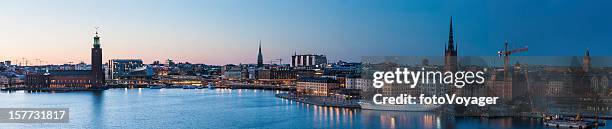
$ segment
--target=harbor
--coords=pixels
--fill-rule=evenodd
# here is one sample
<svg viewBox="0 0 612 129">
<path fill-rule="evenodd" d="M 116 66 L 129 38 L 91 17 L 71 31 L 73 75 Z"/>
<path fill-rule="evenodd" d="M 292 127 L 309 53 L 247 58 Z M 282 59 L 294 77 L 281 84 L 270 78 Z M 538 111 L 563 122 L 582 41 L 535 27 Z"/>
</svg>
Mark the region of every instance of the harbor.
<svg viewBox="0 0 612 129">
<path fill-rule="evenodd" d="M 345 108 L 321 106 L 277 98 L 276 95 L 287 91 L 248 89 L 193 89 L 171 88 L 156 89 L 142 88 L 114 88 L 103 91 L 91 92 L 73 92 L 57 94 L 46 92 L 29 93 L 24 91 L 6 92 L 0 92 L 0 101 L 11 103 L 0 103 L 4 107 L 24 106 L 31 107 L 70 107 L 71 115 L 71 122 L 59 124 L 43 124 L 27 125 L 23 123 L 17 123 L 3 124 L 3 128 L 19 128 L 23 129 L 46 128 L 60 128 L 64 127 L 85 128 L 214 128 L 222 126 L 228 128 L 284 128 L 288 127 L 299 128 L 404 128 L 432 129 L 447 128 L 497 128 L 501 129 L 520 128 L 549 129 L 555 127 L 546 127 L 541 120 L 506 117 L 502 118 L 456 117 L 450 115 L 428 112 L 408 112 L 365 110 L 354 108 Z M 152 119 L 132 120 L 135 116 Z M 181 120 L 170 116 L 182 116 Z M 601 129 L 608 129 L 610 126 L 602 126 Z M 202 121 L 208 121 L 204 125 Z"/>
</svg>

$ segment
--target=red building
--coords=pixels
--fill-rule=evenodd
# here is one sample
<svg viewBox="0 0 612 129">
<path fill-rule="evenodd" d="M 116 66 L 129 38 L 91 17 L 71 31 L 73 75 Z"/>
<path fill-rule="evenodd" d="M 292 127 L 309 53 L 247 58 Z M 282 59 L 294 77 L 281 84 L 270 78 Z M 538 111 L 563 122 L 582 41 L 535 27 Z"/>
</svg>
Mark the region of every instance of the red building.
<svg viewBox="0 0 612 129">
<path fill-rule="evenodd" d="M 83 90 L 100 89 L 104 89 L 105 79 L 102 61 L 102 50 L 100 47 L 100 43 L 99 38 L 97 30 L 94 37 L 94 42 L 91 55 L 91 70 L 61 70 L 47 71 L 29 74 L 27 75 L 25 80 L 25 84 L 32 89 L 53 90 Z"/>
<path fill-rule="evenodd" d="M 92 88 L 91 74 L 91 70 L 58 70 L 56 71 L 50 71 L 43 73 L 31 74 L 27 75 L 25 80 L 25 84 L 31 88 L 43 88 L 58 89 L 62 88 L 75 89 L 75 88 L 82 89 Z"/>
</svg>

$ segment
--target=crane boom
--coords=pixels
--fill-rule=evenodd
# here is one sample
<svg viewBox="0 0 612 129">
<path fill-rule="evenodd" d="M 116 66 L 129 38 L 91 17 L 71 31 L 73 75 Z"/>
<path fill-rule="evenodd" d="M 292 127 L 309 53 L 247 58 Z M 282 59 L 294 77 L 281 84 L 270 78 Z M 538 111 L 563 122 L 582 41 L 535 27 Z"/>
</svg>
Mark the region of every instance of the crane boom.
<svg viewBox="0 0 612 129">
<path fill-rule="evenodd" d="M 513 84 L 508 84 L 509 81 L 511 83 L 511 78 L 509 74 L 510 67 L 509 66 L 510 59 L 509 56 L 516 53 L 521 52 L 527 51 L 528 49 L 527 47 L 515 49 L 510 50 L 508 47 L 508 41 L 506 41 L 504 45 L 504 47 L 502 51 L 498 51 L 497 53 L 500 57 L 500 59 L 503 55 L 504 65 L 504 81 L 507 82 L 502 84 L 504 84 L 504 88 L 501 89 L 503 90 L 502 92 L 503 96 L 512 98 L 512 85 Z"/>
</svg>

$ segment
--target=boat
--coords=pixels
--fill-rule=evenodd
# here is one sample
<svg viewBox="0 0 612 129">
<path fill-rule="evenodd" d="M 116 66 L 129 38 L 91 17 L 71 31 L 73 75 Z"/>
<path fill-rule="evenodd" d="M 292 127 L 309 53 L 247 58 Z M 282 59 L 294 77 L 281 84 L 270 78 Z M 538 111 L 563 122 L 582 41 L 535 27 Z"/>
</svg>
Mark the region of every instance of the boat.
<svg viewBox="0 0 612 129">
<path fill-rule="evenodd" d="M 439 108 L 441 105 L 435 105 L 415 104 L 405 104 L 401 105 L 383 104 L 374 104 L 370 102 L 358 102 L 358 103 L 361 107 L 361 109 L 372 110 L 394 111 L 399 111 L 418 112 L 425 112 L 432 111 L 435 109 Z"/>
<path fill-rule="evenodd" d="M 577 128 L 581 129 L 584 128 L 588 128 L 592 126 L 593 125 L 589 122 L 583 121 L 579 121 L 561 120 L 549 120 L 551 121 L 546 121 L 544 122 L 545 126 L 562 127 L 573 128 Z"/>
<path fill-rule="evenodd" d="M 186 89 L 196 89 L 196 87 L 194 86 L 188 85 L 186 85 L 181 88 Z"/>
<path fill-rule="evenodd" d="M 162 85 L 149 85 L 148 88 L 153 89 L 162 89 L 163 88 Z"/>
<path fill-rule="evenodd" d="M 578 129 L 589 128 L 595 126 L 599 126 L 599 122 L 597 121 L 591 121 L 583 119 L 582 118 L 580 115 L 576 115 L 576 117 L 565 118 L 563 117 L 556 116 L 545 119 L 545 121 L 543 122 L 545 126 L 559 127 L 570 128 L 580 128 Z"/>
<path fill-rule="evenodd" d="M 216 88 L 214 84 L 215 83 L 209 82 L 207 86 L 209 89 L 215 89 Z"/>
</svg>

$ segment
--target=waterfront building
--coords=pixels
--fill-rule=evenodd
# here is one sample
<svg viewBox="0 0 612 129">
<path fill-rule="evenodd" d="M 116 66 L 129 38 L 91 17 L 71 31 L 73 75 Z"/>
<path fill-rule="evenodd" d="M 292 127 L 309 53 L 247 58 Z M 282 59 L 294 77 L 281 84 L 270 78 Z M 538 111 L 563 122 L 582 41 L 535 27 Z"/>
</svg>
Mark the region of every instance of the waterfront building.
<svg viewBox="0 0 612 129">
<path fill-rule="evenodd" d="M 260 71 L 258 74 L 258 78 L 259 80 L 266 79 L 296 79 L 297 75 L 295 71 L 293 69 L 285 67 L 271 67 L 273 68 L 260 70 Z"/>
<path fill-rule="evenodd" d="M 335 80 L 330 78 L 312 77 L 304 77 L 306 78 L 302 78 L 298 79 L 296 87 L 297 93 L 301 94 L 317 96 L 329 96 L 333 95 L 332 90 L 340 89 L 339 88 L 339 82 Z"/>
<path fill-rule="evenodd" d="M 95 32 L 93 48 L 91 50 L 91 64 L 92 62 L 91 69 L 91 76 L 92 80 L 91 81 L 91 85 L 94 87 L 101 87 L 105 85 L 105 78 L 102 61 L 102 50 L 100 46 L 100 36 L 99 38 L 98 33 L 97 31 Z"/>
<path fill-rule="evenodd" d="M 591 88 L 593 88 L 595 92 L 599 95 L 606 95 L 610 94 L 610 89 L 611 84 L 610 77 L 609 75 L 601 74 L 597 75 L 595 75 L 591 76 L 589 80 L 590 82 Z"/>
<path fill-rule="evenodd" d="M 11 72 L 6 71 L 4 72 L 0 72 L 0 87 L 6 87 L 15 85 L 19 85 L 23 84 L 25 78 L 21 75 L 15 74 L 17 73 Z"/>
<path fill-rule="evenodd" d="M 160 78 L 160 82 L 164 83 L 162 84 L 179 85 L 189 85 L 200 86 L 204 85 L 202 81 L 202 78 L 198 76 L 184 75 L 167 75 L 169 76 L 161 79 Z"/>
<path fill-rule="evenodd" d="M 194 65 L 188 62 L 179 62 L 179 63 L 174 65 L 174 67 L 168 67 L 170 68 L 169 75 L 194 75 L 196 74 L 195 67 Z"/>
<path fill-rule="evenodd" d="M 164 66 L 157 65 L 153 65 L 154 77 L 156 78 L 160 78 L 164 76 L 167 76 L 169 73 L 169 68 Z"/>
<path fill-rule="evenodd" d="M 304 77 L 321 77 L 323 74 L 323 70 L 321 69 L 292 69 L 296 72 L 296 76 L 297 78 Z"/>
<path fill-rule="evenodd" d="M 504 78 L 503 70 L 501 69 L 496 69 L 498 70 L 493 70 L 487 73 L 489 75 L 486 75 L 487 80 L 485 81 L 485 85 L 489 87 L 489 89 L 492 89 L 489 94 L 493 95 L 498 97 L 505 102 L 511 101 L 512 99 L 512 81 L 506 79 L 508 79 L 509 78 Z"/>
<path fill-rule="evenodd" d="M 241 67 L 237 66 L 226 66 L 223 76 L 224 79 L 231 80 L 241 80 L 243 76 L 243 69 Z"/>
<path fill-rule="evenodd" d="M 69 70 L 64 70 L 60 65 L 60 70 L 50 70 L 47 68 L 43 71 L 35 71 L 27 74 L 25 81 L 26 86 L 33 88 L 48 88 L 52 89 L 61 88 L 67 88 L 70 90 L 85 90 L 89 88 L 102 88 L 105 84 L 105 76 L 102 61 L 102 50 L 100 46 L 100 38 L 97 31 L 96 32 L 94 38 L 93 48 L 91 50 L 91 70 L 86 70 L 79 68 L 78 71 L 76 65 L 67 65 L 72 68 Z M 81 66 L 86 66 L 83 62 Z"/>
<path fill-rule="evenodd" d="M 372 79 L 369 79 L 357 77 L 347 77 L 345 83 L 345 88 L 348 89 L 354 89 L 363 90 L 361 91 L 368 89 L 368 87 L 372 87 Z"/>
<path fill-rule="evenodd" d="M 350 76 L 360 76 L 361 74 L 361 69 L 362 71 L 361 65 L 357 65 L 353 66 L 354 65 L 349 66 L 345 65 L 332 65 L 332 66 L 324 68 L 323 71 L 322 75 L 325 76 L 339 76 L 343 77 Z"/>
<path fill-rule="evenodd" d="M 300 54 L 302 55 L 295 54 L 293 55 L 292 56 L 292 61 L 291 66 L 294 67 L 310 68 L 315 67 L 324 67 L 327 63 L 327 59 L 325 55 L 306 54 Z"/>
<path fill-rule="evenodd" d="M 140 59 L 113 59 L 108 62 L 108 66 L 110 70 L 109 75 L 110 73 L 109 77 L 113 77 L 110 79 L 130 79 L 141 80 L 152 79 L 153 75 L 155 74 L 155 70 L 152 67 L 144 65 L 142 60 Z"/>
<path fill-rule="evenodd" d="M 351 77 L 347 77 L 345 80 L 345 85 L 344 83 L 345 89 L 358 89 L 357 86 L 357 79 L 361 78 L 359 77 L 349 76 Z"/>
<path fill-rule="evenodd" d="M 512 96 L 513 100 L 518 99 L 524 98 L 528 97 L 529 90 L 529 86 L 528 82 L 529 72 L 528 67 L 517 62 L 512 70 L 511 80 Z"/>
<path fill-rule="evenodd" d="M 5 87 L 9 85 L 9 81 L 10 81 L 9 77 L 8 77 L 4 75 L 0 75 L 0 85 L 1 87 Z"/>
<path fill-rule="evenodd" d="M 12 64 L 12 62 L 8 60 L 6 61 L 4 61 L 4 65 L 9 66 L 9 68 Z"/>
<path fill-rule="evenodd" d="M 25 84 L 31 88 L 49 88 L 54 89 L 61 88 L 84 89 L 93 87 L 93 83 L 91 75 L 91 70 L 55 70 L 53 71 L 46 71 L 41 74 L 30 74 L 26 76 Z"/>
<path fill-rule="evenodd" d="M 221 72 L 222 67 L 220 66 L 207 66 L 206 70 L 205 70 L 207 75 L 211 76 L 212 77 L 217 78 L 221 76 L 222 70 Z"/>
<path fill-rule="evenodd" d="M 269 69 L 270 71 L 270 79 L 296 79 L 297 77 L 295 72 L 292 68 L 284 67 L 274 67 Z"/>
<path fill-rule="evenodd" d="M 247 79 L 252 80 L 256 79 L 258 75 L 256 74 L 258 69 L 255 67 L 248 67 L 247 70 L 248 76 L 247 74 Z"/>
<path fill-rule="evenodd" d="M 277 67 L 271 67 L 268 69 L 262 69 L 258 71 L 257 76 L 258 76 L 257 83 L 261 84 L 278 85 L 294 85 L 297 77 L 296 71 L 289 67 L 275 66 Z"/>
</svg>

